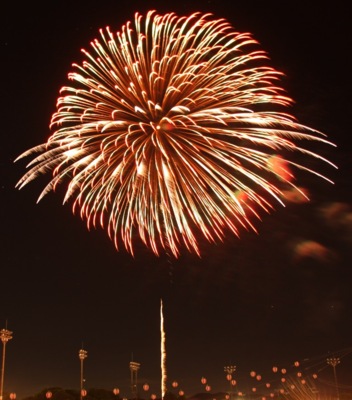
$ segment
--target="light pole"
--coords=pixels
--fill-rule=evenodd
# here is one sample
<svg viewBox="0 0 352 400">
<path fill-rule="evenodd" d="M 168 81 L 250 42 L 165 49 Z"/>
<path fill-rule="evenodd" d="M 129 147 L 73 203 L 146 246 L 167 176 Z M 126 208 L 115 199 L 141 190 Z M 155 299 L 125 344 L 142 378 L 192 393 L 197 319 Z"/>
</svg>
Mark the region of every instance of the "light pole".
<svg viewBox="0 0 352 400">
<path fill-rule="evenodd" d="M 227 375 L 226 374 L 226 378 L 229 382 L 230 386 L 230 393 L 229 391 L 230 400 L 232 400 L 232 382 L 231 384 L 232 379 L 232 375 L 236 370 L 236 366 L 232 365 L 229 365 L 224 367 L 224 371 Z"/>
<path fill-rule="evenodd" d="M 3 399 L 4 378 L 5 363 L 6 345 L 9 340 L 12 339 L 12 332 L 6 329 L 2 329 L 0 332 L 0 338 L 3 344 L 2 364 L 1 377 L 0 399 L 1 400 Z"/>
<path fill-rule="evenodd" d="M 135 362 L 131 361 L 130 363 L 131 381 L 131 385 L 132 397 L 133 399 L 137 399 L 138 397 L 138 385 L 137 387 L 138 382 L 137 375 L 140 368 L 140 363 Z"/>
<path fill-rule="evenodd" d="M 85 394 L 84 389 L 83 367 L 83 364 L 86 357 L 87 359 L 87 351 L 82 349 L 80 350 L 79 351 L 80 367 L 80 400 L 82 400 Z M 0 400 L 2 400 L 1 398 Z"/>
<path fill-rule="evenodd" d="M 337 397 L 337 400 L 339 400 L 339 392 L 337 380 L 336 367 L 340 362 L 340 359 L 338 358 L 332 357 L 327 359 L 327 364 L 331 366 L 332 366 L 334 374 L 335 385 Z"/>
</svg>

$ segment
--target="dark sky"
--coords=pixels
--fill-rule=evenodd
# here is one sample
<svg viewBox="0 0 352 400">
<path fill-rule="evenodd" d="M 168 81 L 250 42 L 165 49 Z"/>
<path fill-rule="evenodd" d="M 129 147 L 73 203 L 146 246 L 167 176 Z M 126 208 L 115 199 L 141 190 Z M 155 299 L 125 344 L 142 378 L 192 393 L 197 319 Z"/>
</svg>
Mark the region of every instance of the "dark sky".
<svg viewBox="0 0 352 400">
<path fill-rule="evenodd" d="M 155 393 L 160 394 L 160 300 L 163 298 L 169 383 L 176 379 L 188 396 L 204 390 L 199 378 L 206 376 L 213 391 L 227 390 L 224 365 L 237 365 L 236 379 L 245 391 L 250 370 L 269 376 L 273 364 L 289 368 L 299 360 L 307 371 L 320 373 L 323 380 L 333 380 L 332 369 L 325 361 L 328 356 L 335 355 L 342 358 L 337 370 L 341 384 L 347 385 L 352 373 L 352 282 L 351 261 L 352 229 L 350 53 L 351 43 L 349 12 L 340 0 L 314 6 L 305 1 L 291 2 L 259 1 L 179 1 L 169 2 L 147 1 L 75 1 L 8 3 L 2 6 L 1 37 L 2 116 L 1 175 L 1 247 L 0 328 L 13 330 L 13 337 L 6 348 L 5 393 L 16 392 L 19 399 L 34 394 L 47 387 L 79 388 L 80 368 L 78 352 L 82 346 L 88 351 L 85 374 L 87 388 L 120 388 L 123 396 L 130 396 L 129 361 L 141 362 L 140 383 L 148 382 Z M 19 191 L 14 186 L 25 171 L 25 162 L 14 163 L 14 159 L 25 150 L 46 141 L 49 135 L 49 123 L 59 91 L 73 62 L 80 58 L 80 47 L 88 47 L 91 40 L 98 36 L 98 29 L 107 25 L 117 30 L 138 11 L 143 13 L 153 8 L 160 12 L 175 11 L 179 14 L 201 11 L 227 18 L 238 31 L 250 31 L 270 55 L 272 66 L 286 74 L 283 85 L 296 102 L 291 112 L 303 123 L 326 133 L 338 148 L 324 148 L 324 155 L 339 166 L 338 170 L 324 167 L 323 172 L 334 181 L 333 185 L 312 176 L 304 177 L 303 185 L 310 191 L 310 204 L 289 204 L 264 217 L 257 226 L 259 234 L 242 232 L 240 239 L 230 237 L 222 244 L 202 244 L 202 258 L 186 253 L 176 260 L 165 255 L 156 257 L 140 245 L 134 259 L 124 251 L 117 252 L 103 231 L 88 231 L 78 216 L 73 216 L 69 205 L 62 206 L 62 193 L 50 194 L 36 205 L 44 181 L 38 181 Z"/>
</svg>

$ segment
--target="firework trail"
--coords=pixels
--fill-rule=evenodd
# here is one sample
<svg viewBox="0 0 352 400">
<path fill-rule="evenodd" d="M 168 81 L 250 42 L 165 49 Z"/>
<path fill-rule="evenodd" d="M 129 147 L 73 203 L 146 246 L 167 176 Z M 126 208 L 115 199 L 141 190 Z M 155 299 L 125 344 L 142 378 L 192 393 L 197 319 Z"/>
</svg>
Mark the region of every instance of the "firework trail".
<svg viewBox="0 0 352 400">
<path fill-rule="evenodd" d="M 204 236 L 209 242 L 222 241 L 229 231 L 238 236 L 241 228 L 256 230 L 252 220 L 284 203 L 286 192 L 292 189 L 307 197 L 296 184 L 294 170 L 307 171 L 328 180 L 314 169 L 292 159 L 294 152 L 332 165 L 329 161 L 309 149 L 308 142 L 330 143 L 322 133 L 297 122 L 293 116 L 284 112 L 293 102 L 278 84 L 282 74 L 269 66 L 267 56 L 250 34 L 236 32 L 226 20 L 213 18 L 211 14 L 195 13 L 189 16 L 179 17 L 172 12 L 161 16 L 151 10 L 145 17 L 136 13 L 134 23 L 128 22 L 115 34 L 109 27 L 100 30 L 100 38 L 91 42 L 91 52 L 82 49 L 85 60 L 80 64 L 73 64 L 73 71 L 68 76 L 73 85 L 62 87 L 50 125 L 52 133 L 48 141 L 24 152 L 16 160 L 32 155 L 29 169 L 19 181 L 16 187 L 21 188 L 41 175 L 51 174 L 50 181 L 40 195 L 38 201 L 61 184 L 67 184 L 64 202 L 73 201 L 73 213 L 78 212 L 89 228 L 102 226 L 118 249 L 123 245 L 132 255 L 138 237 L 157 255 L 165 249 L 178 258 L 182 247 L 200 255 L 199 238 Z"/>
<path fill-rule="evenodd" d="M 161 399 L 164 399 L 167 389 L 167 380 L 166 361 L 166 357 L 165 336 L 164 326 L 163 307 L 163 303 L 161 299 L 160 312 L 160 320 L 161 342 Z"/>
</svg>

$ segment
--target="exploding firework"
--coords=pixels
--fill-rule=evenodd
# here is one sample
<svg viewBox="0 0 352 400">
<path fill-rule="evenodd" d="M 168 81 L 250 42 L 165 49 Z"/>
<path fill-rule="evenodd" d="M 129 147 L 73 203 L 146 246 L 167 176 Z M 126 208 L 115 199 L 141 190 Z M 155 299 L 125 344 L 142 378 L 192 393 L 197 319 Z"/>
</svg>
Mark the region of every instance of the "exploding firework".
<svg viewBox="0 0 352 400">
<path fill-rule="evenodd" d="M 196 13 L 179 18 L 175 13 L 160 15 L 151 10 L 145 17 L 137 13 L 133 24 L 129 22 L 115 33 L 108 27 L 100 31 L 100 38 L 91 42 L 91 52 L 83 50 L 84 62 L 73 65 L 68 77 L 73 83 L 62 88 L 50 126 L 52 133 L 47 142 L 30 149 L 16 159 L 33 156 L 26 172 L 16 186 L 21 188 L 40 175 L 52 174 L 50 180 L 40 195 L 38 201 L 61 184 L 67 184 L 64 202 L 72 201 L 73 213 L 78 212 L 89 228 L 100 226 L 106 230 L 118 250 L 122 245 L 133 255 L 137 236 L 158 256 L 163 249 L 178 257 L 182 247 L 200 255 L 199 239 L 204 236 L 209 242 L 221 241 L 229 231 L 238 236 L 241 229 L 256 229 L 252 221 L 285 201 L 285 192 L 293 189 L 306 198 L 306 193 L 296 186 L 294 170 L 304 170 L 328 180 L 314 168 L 292 159 L 292 153 L 299 153 L 307 158 L 331 163 L 301 143 L 310 141 L 331 144 L 322 133 L 299 123 L 285 111 L 293 102 L 279 85 L 282 74 L 268 65 L 267 55 L 249 33 L 237 33 L 225 19 L 214 19 L 211 14 Z"/>
</svg>

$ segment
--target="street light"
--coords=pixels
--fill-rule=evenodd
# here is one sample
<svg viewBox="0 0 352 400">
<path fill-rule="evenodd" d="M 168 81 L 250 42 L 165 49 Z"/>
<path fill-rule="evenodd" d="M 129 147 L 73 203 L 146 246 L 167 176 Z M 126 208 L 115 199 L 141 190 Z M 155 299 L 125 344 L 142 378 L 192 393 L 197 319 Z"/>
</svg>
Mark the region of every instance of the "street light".
<svg viewBox="0 0 352 400">
<path fill-rule="evenodd" d="M 224 371 L 227 375 L 226 374 L 226 378 L 229 382 L 230 386 L 230 393 L 229 391 L 230 400 L 232 399 L 232 375 L 236 370 L 236 366 L 232 365 L 229 365 L 224 367 Z"/>
<path fill-rule="evenodd" d="M 338 358 L 333 357 L 327 359 L 327 364 L 331 366 L 332 366 L 334 374 L 335 385 L 337 397 L 337 400 L 339 400 L 339 392 L 337 380 L 336 367 L 339 363 L 340 365 L 340 359 Z"/>
<path fill-rule="evenodd" d="M 86 391 L 84 389 L 83 382 L 84 384 L 83 371 L 83 364 L 86 357 L 87 359 L 87 351 L 82 349 L 80 350 L 79 351 L 79 357 L 81 366 L 80 371 L 80 400 L 82 400 L 85 395 L 86 395 Z M 2 400 L 1 398 L 0 400 Z"/>
<path fill-rule="evenodd" d="M 140 368 L 140 363 L 135 362 L 131 361 L 130 363 L 131 381 L 131 385 L 132 397 L 133 399 L 137 399 L 138 397 L 138 389 L 137 385 L 138 381 L 137 375 Z"/>
<path fill-rule="evenodd" d="M 229 366 L 225 366 L 224 368 L 224 372 L 226 372 L 226 373 L 231 375 L 233 373 L 236 371 L 236 366 L 230 365 Z"/>
<path fill-rule="evenodd" d="M 6 329 L 2 329 L 0 332 L 0 338 L 3 344 L 2 362 L 1 379 L 0 396 L 0 400 L 4 399 L 3 398 L 4 378 L 5 363 L 6 345 L 9 340 L 12 339 L 12 332 Z"/>
</svg>

